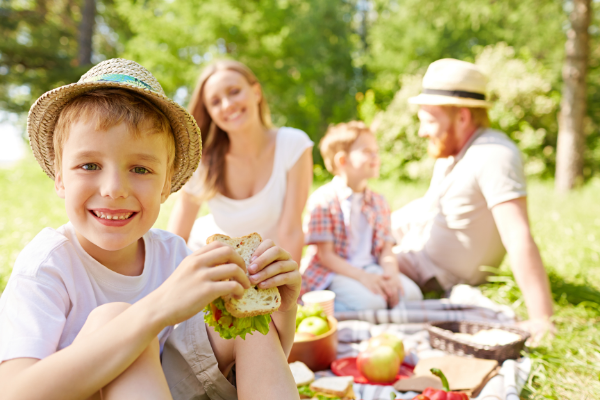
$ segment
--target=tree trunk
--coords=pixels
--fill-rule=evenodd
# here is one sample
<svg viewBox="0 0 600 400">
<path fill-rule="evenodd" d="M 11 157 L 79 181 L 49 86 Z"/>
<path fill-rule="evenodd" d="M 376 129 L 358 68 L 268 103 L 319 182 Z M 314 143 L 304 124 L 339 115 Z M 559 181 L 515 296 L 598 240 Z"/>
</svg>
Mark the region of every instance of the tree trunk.
<svg viewBox="0 0 600 400">
<path fill-rule="evenodd" d="M 591 16 L 591 0 L 573 0 L 573 9 L 569 16 L 571 26 L 567 33 L 566 50 L 565 59 L 562 73 L 563 77 L 563 85 L 561 107 L 559 118 L 559 129 L 557 150 L 556 180 L 555 184 L 557 192 L 567 192 L 581 182 L 583 178 L 583 166 L 585 145 L 584 122 L 587 107 L 586 88 L 586 81 L 589 52 L 589 36 L 588 32 Z"/>
<path fill-rule="evenodd" d="M 79 29 L 79 42 L 78 65 L 83 66 L 91 64 L 92 48 L 92 42 L 94 27 L 96 8 L 95 0 L 84 0 L 84 3 L 81 23 Z"/>
</svg>

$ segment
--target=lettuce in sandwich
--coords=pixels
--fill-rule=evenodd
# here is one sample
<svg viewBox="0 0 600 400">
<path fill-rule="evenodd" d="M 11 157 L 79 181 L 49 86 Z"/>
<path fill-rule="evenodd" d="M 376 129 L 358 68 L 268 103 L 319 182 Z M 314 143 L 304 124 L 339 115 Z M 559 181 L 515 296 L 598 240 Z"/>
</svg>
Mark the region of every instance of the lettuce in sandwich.
<svg viewBox="0 0 600 400">
<path fill-rule="evenodd" d="M 220 336 L 225 339 L 233 339 L 240 335 L 245 341 L 245 335 L 257 331 L 265 335 L 269 332 L 269 325 L 271 321 L 271 314 L 260 315 L 252 317 L 236 318 L 228 312 L 222 298 L 217 298 L 205 308 L 204 320 L 208 325 L 213 327 Z"/>
</svg>

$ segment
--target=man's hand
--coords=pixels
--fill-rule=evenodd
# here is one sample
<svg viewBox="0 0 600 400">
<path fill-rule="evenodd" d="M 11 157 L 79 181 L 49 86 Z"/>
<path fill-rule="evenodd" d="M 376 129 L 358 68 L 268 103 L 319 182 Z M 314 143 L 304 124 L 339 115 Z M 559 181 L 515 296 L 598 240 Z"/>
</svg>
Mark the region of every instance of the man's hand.
<svg viewBox="0 0 600 400">
<path fill-rule="evenodd" d="M 170 277 L 157 289 L 150 295 L 156 298 L 156 303 L 161 305 L 160 310 L 166 322 L 165 326 L 177 324 L 190 318 L 206 307 L 211 302 L 222 295 L 232 295 L 237 298 L 242 298 L 245 289 L 251 286 L 246 273 L 244 260 L 234 249 L 222 243 L 215 241 L 197 251 L 185 258 Z"/>
<path fill-rule="evenodd" d="M 556 333 L 556 327 L 550 320 L 546 319 L 529 319 L 531 320 L 522 321 L 517 324 L 519 328 L 523 329 L 529 332 L 532 335 L 528 341 L 528 346 L 535 347 L 539 345 L 546 335 L 549 339 L 553 339 Z"/>
<path fill-rule="evenodd" d="M 250 283 L 257 286 L 262 289 L 278 287 L 282 300 L 279 312 L 285 312 L 296 307 L 297 299 L 301 289 L 301 278 L 298 265 L 291 257 L 289 253 L 276 245 L 272 240 L 269 239 L 262 242 L 255 251 L 251 259 L 251 264 L 248 269 L 250 276 Z"/>
</svg>

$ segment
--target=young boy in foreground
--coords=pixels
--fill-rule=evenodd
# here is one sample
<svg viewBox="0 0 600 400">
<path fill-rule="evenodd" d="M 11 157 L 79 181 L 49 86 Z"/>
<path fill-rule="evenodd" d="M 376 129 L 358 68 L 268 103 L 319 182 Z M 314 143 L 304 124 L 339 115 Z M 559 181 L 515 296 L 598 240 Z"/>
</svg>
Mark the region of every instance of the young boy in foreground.
<svg viewBox="0 0 600 400">
<path fill-rule="evenodd" d="M 376 139 L 369 129 L 362 122 L 354 121 L 330 127 L 320 143 L 320 150 L 327 169 L 335 176 L 332 181 L 314 192 L 308 200 L 309 217 L 307 227 L 306 243 L 317 247 L 303 276 L 303 292 L 328 288 L 336 293 L 335 304 L 336 311 L 347 311 L 394 308 L 402 300 L 422 300 L 422 294 L 415 283 L 400 273 L 392 248 L 394 241 L 391 234 L 390 208 L 382 196 L 370 190 L 367 184 L 369 179 L 378 177 L 380 164 Z"/>
<path fill-rule="evenodd" d="M 158 216 L 160 204 L 181 187 L 197 167 L 201 150 L 199 130 L 193 118 L 181 107 L 166 97 L 154 76 L 134 62 L 115 58 L 97 65 L 77 82 L 46 93 L 33 105 L 28 121 L 28 130 L 34 155 L 47 174 L 55 180 L 55 192 L 64 199 L 69 222 L 56 230 L 46 228 L 20 253 L 0 303 L 0 384 L 3 399 L 173 399 L 236 398 L 236 388 L 225 379 L 235 362 L 237 393 L 240 399 L 276 399 L 299 398 L 286 359 L 294 339 L 296 304 L 301 278 L 289 254 L 269 241 L 263 242 L 254 254 L 248 277 L 242 258 L 231 248 L 216 241 L 191 255 L 180 237 L 151 228 Z M 245 339 L 224 340 L 202 322 L 202 309 L 217 297 L 229 294 L 239 297 L 251 284 L 262 288 L 278 286 L 282 297 L 281 309 L 273 314 L 271 328 L 266 336 L 256 332 Z"/>
</svg>

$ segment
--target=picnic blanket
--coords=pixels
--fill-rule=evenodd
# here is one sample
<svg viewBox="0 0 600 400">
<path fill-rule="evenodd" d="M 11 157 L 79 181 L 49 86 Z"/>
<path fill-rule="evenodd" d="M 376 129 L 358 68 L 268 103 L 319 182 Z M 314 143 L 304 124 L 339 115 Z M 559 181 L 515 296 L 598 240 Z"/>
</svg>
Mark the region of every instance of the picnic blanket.
<svg viewBox="0 0 600 400">
<path fill-rule="evenodd" d="M 406 353 L 405 362 L 414 365 L 422 358 L 443 356 L 445 352 L 430 347 L 426 322 L 468 320 L 468 321 L 510 324 L 517 322 L 511 309 L 499 305 L 484 297 L 478 289 L 465 285 L 458 285 L 447 299 L 405 303 L 404 307 L 392 310 L 385 310 L 335 313 L 338 322 L 338 358 L 355 357 L 365 348 L 369 338 L 390 331 L 403 339 Z M 503 363 L 500 373 L 489 381 L 474 400 L 517 400 L 531 369 L 531 360 L 525 357 L 517 361 L 509 359 Z M 411 399 L 419 393 L 412 392 L 399 393 L 391 386 L 360 384 L 353 384 L 357 399 L 370 400 L 388 400 L 393 391 L 399 399 Z M 330 370 L 316 372 L 317 377 L 334 375 Z"/>
</svg>

